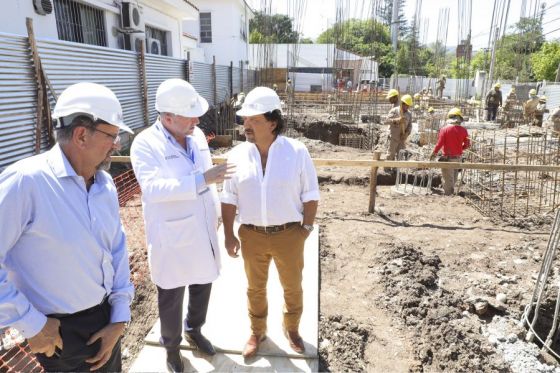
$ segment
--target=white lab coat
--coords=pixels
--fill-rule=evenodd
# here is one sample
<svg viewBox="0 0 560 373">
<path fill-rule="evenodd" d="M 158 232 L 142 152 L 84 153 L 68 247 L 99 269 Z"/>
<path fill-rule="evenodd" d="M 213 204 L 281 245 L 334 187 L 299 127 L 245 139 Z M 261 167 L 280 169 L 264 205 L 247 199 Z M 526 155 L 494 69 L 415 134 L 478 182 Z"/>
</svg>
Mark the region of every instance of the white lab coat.
<svg viewBox="0 0 560 373">
<path fill-rule="evenodd" d="M 204 193 L 198 194 L 194 174 L 204 172 L 212 166 L 208 146 L 205 142 L 204 135 L 199 133 L 194 136 L 194 163 L 187 159 L 166 137 L 163 131 L 154 125 L 139 134 L 135 139 L 131 147 L 131 160 L 134 171 L 142 191 L 142 202 L 148 249 L 148 257 L 152 281 L 161 288 L 168 289 L 195 284 L 204 284 L 212 282 L 218 277 L 220 270 L 220 250 L 216 232 L 218 221 L 218 197 L 214 186 Z M 206 148 L 201 149 L 199 144 Z"/>
</svg>

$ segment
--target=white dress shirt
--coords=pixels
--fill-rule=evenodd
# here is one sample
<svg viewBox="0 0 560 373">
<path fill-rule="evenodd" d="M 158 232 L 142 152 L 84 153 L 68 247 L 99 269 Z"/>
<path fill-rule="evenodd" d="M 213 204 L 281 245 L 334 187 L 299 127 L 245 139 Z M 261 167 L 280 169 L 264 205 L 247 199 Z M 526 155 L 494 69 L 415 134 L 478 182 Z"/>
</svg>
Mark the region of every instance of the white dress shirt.
<svg viewBox="0 0 560 373">
<path fill-rule="evenodd" d="M 111 322 L 130 321 L 130 304 L 133 297 L 125 235 L 120 220 L 116 188 L 109 174 L 99 170 L 88 192 L 84 178 L 77 175 L 59 146 L 55 145 L 50 151 L 18 162 L 7 168 L 0 176 L 0 282 L 0 327 L 15 327 L 28 339 L 40 331 L 46 322 L 46 315 L 73 313 L 90 308 L 98 304 L 108 295 L 111 306 Z"/>
<path fill-rule="evenodd" d="M 251 224 L 259 226 L 281 225 L 290 222 L 301 222 L 303 218 L 303 203 L 311 201 L 318 201 L 320 196 L 316 172 L 310 156 L 304 144 L 299 141 L 282 136 L 277 136 L 270 148 L 268 154 L 265 175 L 263 173 L 259 151 L 254 143 L 246 142 L 238 145 L 228 153 L 228 162 L 236 165 L 236 172 L 232 178 L 224 182 L 223 189 L 220 202 L 237 206 L 239 213 L 240 224 Z"/>
</svg>

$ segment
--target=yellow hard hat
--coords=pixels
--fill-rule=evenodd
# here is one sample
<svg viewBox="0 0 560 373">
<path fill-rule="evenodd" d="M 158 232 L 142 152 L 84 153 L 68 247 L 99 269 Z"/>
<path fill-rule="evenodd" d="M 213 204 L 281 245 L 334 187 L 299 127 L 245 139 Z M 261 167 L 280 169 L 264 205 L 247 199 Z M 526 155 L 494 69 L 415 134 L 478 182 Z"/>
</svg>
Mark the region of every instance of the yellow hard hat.
<svg viewBox="0 0 560 373">
<path fill-rule="evenodd" d="M 408 94 L 403 96 L 402 95 L 401 102 L 402 102 L 406 104 L 408 106 L 412 106 L 413 102 L 413 101 L 412 97 Z"/>
<path fill-rule="evenodd" d="M 431 112 L 429 113 L 434 112 L 434 108 L 433 107 L 429 107 L 428 110 L 428 112 Z"/>
<path fill-rule="evenodd" d="M 511 90 L 511 92 L 516 92 L 516 88 L 514 87 L 512 87 Z"/>
<path fill-rule="evenodd" d="M 416 110 L 420 109 L 420 107 L 418 104 L 414 106 L 415 111 Z"/>
<path fill-rule="evenodd" d="M 536 95 L 537 93 L 536 89 L 531 89 L 529 92 L 530 95 Z"/>
<path fill-rule="evenodd" d="M 542 95 L 539 99 L 540 102 L 546 102 L 547 98 L 547 97 L 543 95 L 543 97 Z"/>
<path fill-rule="evenodd" d="M 500 83 L 496 83 L 494 86 L 494 88 L 501 88 L 501 84 Z"/>
<path fill-rule="evenodd" d="M 462 120 L 463 118 L 463 116 L 461 110 L 458 108 L 452 108 L 448 113 L 447 117 L 450 118 L 454 116 L 460 116 Z"/>
<path fill-rule="evenodd" d="M 390 89 L 388 93 L 386 98 L 389 99 L 391 98 L 399 95 L 399 92 L 395 89 Z"/>
<path fill-rule="evenodd" d="M 414 98 L 415 100 L 420 99 L 421 95 L 419 93 L 415 93 L 417 94 L 414 94 Z"/>
</svg>

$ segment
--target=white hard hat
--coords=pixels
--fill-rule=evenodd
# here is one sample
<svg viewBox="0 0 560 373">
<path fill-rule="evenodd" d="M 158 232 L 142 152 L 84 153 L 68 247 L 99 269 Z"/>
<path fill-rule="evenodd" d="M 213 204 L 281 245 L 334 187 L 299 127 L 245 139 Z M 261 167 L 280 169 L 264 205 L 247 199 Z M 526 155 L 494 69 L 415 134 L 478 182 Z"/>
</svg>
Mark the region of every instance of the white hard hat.
<svg viewBox="0 0 560 373">
<path fill-rule="evenodd" d="M 279 97 L 275 91 L 267 87 L 257 87 L 250 91 L 247 95 L 241 109 L 235 113 L 239 116 L 247 117 L 262 114 L 276 110 L 281 110 L 281 102 Z"/>
<path fill-rule="evenodd" d="M 81 82 L 67 87 L 58 98 L 52 115 L 53 119 L 57 119 L 66 117 L 77 114 L 83 114 L 92 116 L 94 120 L 100 119 L 125 131 L 132 133 L 134 132 L 123 122 L 123 114 L 121 105 L 115 94 L 108 88 L 99 84 L 87 82 Z"/>
<path fill-rule="evenodd" d="M 174 78 L 163 81 L 157 89 L 156 96 L 155 107 L 157 111 L 161 113 L 165 112 L 178 115 L 189 118 L 201 117 L 208 109 L 209 105 L 206 99 L 199 95 L 191 84 L 181 79 Z"/>
</svg>

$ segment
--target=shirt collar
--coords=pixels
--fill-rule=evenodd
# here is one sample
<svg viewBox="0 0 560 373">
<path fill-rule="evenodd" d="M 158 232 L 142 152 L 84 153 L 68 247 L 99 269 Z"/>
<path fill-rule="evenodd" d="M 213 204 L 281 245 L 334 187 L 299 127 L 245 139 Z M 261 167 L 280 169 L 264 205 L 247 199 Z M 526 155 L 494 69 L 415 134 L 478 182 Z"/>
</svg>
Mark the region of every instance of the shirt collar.
<svg viewBox="0 0 560 373">
<path fill-rule="evenodd" d="M 48 161 L 51 168 L 55 176 L 59 178 L 66 177 L 78 176 L 58 143 L 53 146 L 53 147 L 48 154 Z"/>
<path fill-rule="evenodd" d="M 180 148 L 182 148 L 177 141 L 172 135 L 163 125 L 159 119 L 153 124 L 157 127 L 156 128 L 161 131 L 166 138 L 175 145 L 179 147 Z M 184 136 L 186 137 L 186 141 L 189 147 L 190 147 L 190 136 Z"/>
</svg>

